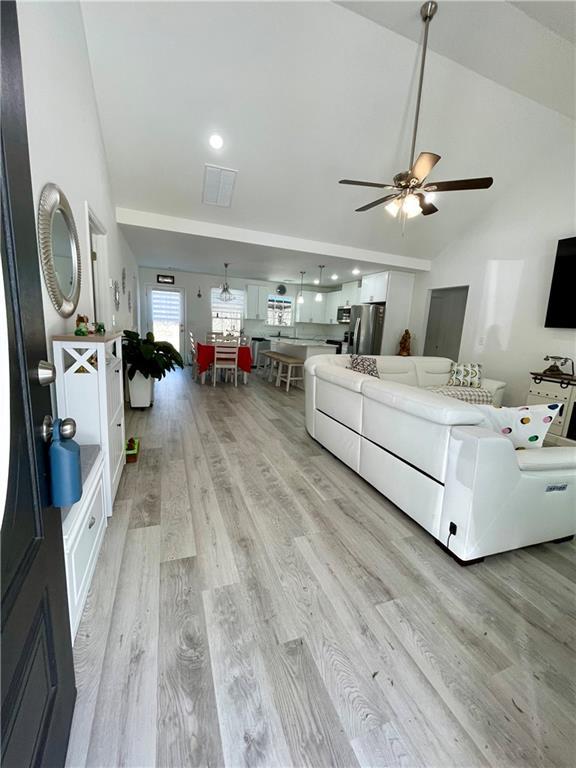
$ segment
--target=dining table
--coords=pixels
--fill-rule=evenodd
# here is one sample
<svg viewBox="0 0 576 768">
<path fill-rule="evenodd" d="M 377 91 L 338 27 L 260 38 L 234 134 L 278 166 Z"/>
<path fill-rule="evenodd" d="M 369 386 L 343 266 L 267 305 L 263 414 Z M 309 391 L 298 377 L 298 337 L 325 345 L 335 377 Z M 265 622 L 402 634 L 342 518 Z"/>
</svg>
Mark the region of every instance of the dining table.
<svg viewBox="0 0 576 768">
<path fill-rule="evenodd" d="M 214 361 L 215 351 L 215 344 L 209 344 L 196 342 L 196 363 L 198 374 L 200 375 L 201 383 L 205 383 L 205 375 Z M 238 369 L 243 373 L 243 383 L 246 384 L 248 379 L 248 375 L 251 371 L 252 367 L 252 356 L 250 346 L 244 345 L 238 346 Z"/>
</svg>

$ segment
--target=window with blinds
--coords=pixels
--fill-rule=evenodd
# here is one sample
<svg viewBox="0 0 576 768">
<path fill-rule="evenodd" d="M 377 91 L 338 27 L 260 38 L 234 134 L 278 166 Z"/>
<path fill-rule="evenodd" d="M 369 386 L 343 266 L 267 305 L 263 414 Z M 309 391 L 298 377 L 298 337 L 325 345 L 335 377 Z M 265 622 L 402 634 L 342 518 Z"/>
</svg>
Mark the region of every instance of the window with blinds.
<svg viewBox="0 0 576 768">
<path fill-rule="evenodd" d="M 182 296 L 179 291 L 159 290 L 152 290 L 150 295 L 152 324 L 152 331 L 156 340 L 161 341 L 169 341 L 180 353 L 180 328 L 182 321 Z"/>
<path fill-rule="evenodd" d="M 237 289 L 231 289 L 232 299 L 229 301 L 224 301 L 220 298 L 221 288 L 211 288 L 211 297 L 212 332 L 226 334 L 239 335 L 243 324 L 244 306 L 244 291 Z"/>
<path fill-rule="evenodd" d="M 293 326 L 293 304 L 291 298 L 274 294 L 269 294 L 267 304 L 267 325 L 276 326 Z"/>
</svg>

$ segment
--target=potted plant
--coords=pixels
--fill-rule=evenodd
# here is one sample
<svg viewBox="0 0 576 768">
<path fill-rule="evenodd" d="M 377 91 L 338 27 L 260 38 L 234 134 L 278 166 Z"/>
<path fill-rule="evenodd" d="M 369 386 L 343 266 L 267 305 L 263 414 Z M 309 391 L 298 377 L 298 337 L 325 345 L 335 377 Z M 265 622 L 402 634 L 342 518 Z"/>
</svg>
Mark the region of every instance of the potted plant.
<svg viewBox="0 0 576 768">
<path fill-rule="evenodd" d="M 123 334 L 123 359 L 126 367 L 129 383 L 130 401 L 132 408 L 140 408 L 149 407 L 153 401 L 153 389 L 155 380 L 161 380 L 168 371 L 174 370 L 177 366 L 183 369 L 183 358 L 169 342 L 155 340 L 154 335 L 150 332 L 142 339 L 137 332 L 125 330 Z"/>
</svg>

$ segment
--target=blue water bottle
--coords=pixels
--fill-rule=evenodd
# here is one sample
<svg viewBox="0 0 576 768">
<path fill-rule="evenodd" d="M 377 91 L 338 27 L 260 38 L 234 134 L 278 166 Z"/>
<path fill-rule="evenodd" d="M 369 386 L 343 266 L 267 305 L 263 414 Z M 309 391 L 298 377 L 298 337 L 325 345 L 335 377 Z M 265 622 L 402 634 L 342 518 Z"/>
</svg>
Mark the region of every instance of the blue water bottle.
<svg viewBox="0 0 576 768">
<path fill-rule="evenodd" d="M 80 457 L 80 447 L 72 438 L 75 433 L 75 425 L 70 424 L 70 420 L 66 420 L 65 429 L 62 430 L 63 423 L 61 419 L 56 419 L 53 424 L 52 441 L 49 451 L 51 479 L 52 505 L 58 507 L 69 507 L 80 499 L 82 494 L 82 483 Z M 63 431 L 70 436 L 63 436 L 62 431 Z"/>
</svg>

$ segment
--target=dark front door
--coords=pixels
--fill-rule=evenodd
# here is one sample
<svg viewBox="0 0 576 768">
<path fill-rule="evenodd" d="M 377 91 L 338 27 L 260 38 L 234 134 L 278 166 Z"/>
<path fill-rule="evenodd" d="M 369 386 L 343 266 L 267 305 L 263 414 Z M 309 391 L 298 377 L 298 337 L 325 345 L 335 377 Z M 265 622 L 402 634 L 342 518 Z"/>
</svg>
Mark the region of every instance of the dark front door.
<svg viewBox="0 0 576 768">
<path fill-rule="evenodd" d="M 16 8 L 12 1 L 0 3 L 1 15 L 2 102 L 1 106 L 2 220 L 1 256 L 8 332 L 9 367 L 1 366 L 0 375 L 9 379 L 10 417 L 9 433 L 10 447 L 7 498 L 0 498 L 0 510 L 4 506 L 1 533 L 1 707 L 2 765 L 6 768 L 30 766 L 63 766 L 75 698 L 75 687 L 68 613 L 60 511 L 49 506 L 46 446 L 41 439 L 41 426 L 45 415 L 52 413 L 49 387 L 41 387 L 35 374 L 40 360 L 46 360 L 46 345 L 27 140 Z M 8 425 L 2 424 L 2 440 L 8 439 Z"/>
</svg>

